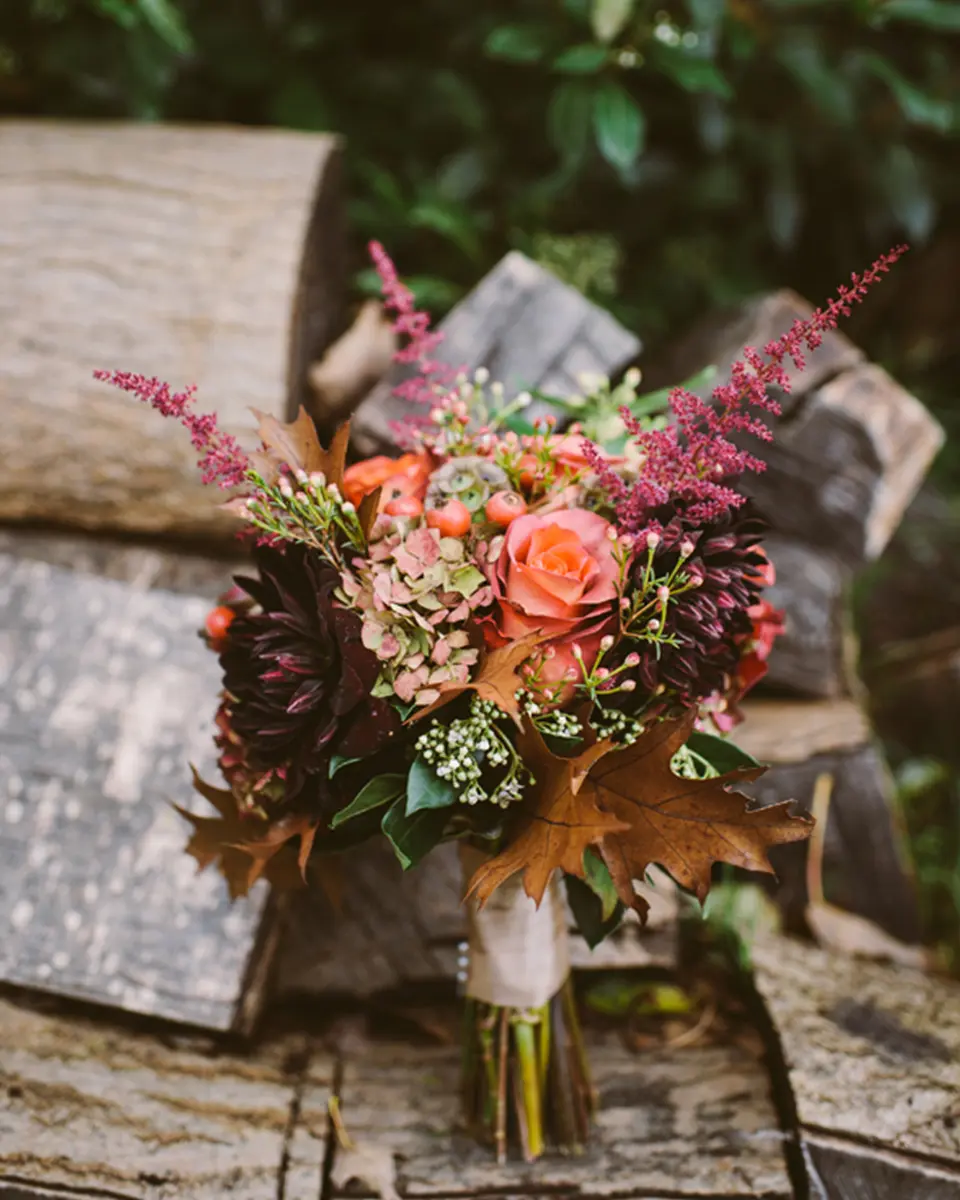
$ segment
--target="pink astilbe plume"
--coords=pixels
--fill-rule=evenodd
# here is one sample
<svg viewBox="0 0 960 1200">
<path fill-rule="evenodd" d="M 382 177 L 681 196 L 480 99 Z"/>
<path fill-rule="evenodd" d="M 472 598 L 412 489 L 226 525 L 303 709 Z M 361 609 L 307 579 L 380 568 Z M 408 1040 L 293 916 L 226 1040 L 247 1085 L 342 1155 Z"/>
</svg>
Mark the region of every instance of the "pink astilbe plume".
<svg viewBox="0 0 960 1200">
<path fill-rule="evenodd" d="M 841 286 L 825 309 L 816 309 L 807 319 L 797 319 L 790 330 L 765 346 L 762 354 L 752 347 L 745 347 L 742 359 L 734 364 L 729 382 L 714 389 L 712 404 L 682 388 L 675 388 L 668 401 L 675 421 L 666 429 L 649 430 L 625 408 L 620 415 L 643 456 L 641 480 L 627 484 L 611 467 L 597 447 L 584 442 L 584 452 L 615 504 L 618 526 L 626 533 L 637 535 L 656 528 L 650 512 L 669 501 L 682 508 L 686 520 L 696 523 L 713 521 L 743 504 L 745 497 L 731 486 L 746 470 L 762 471 L 766 464 L 730 441 L 735 433 L 748 433 L 769 442 L 773 435 L 757 412 L 780 414 L 780 404 L 766 391 L 770 385 L 789 393 L 791 384 L 783 363 L 789 357 L 798 371 L 805 368 L 804 351 L 813 351 L 821 344 L 824 331 L 835 329 L 841 316 L 846 316 L 908 247 L 902 245 L 879 257 L 863 275 L 852 274 L 850 286 Z"/>
<path fill-rule="evenodd" d="M 395 395 L 413 404 L 436 405 L 439 389 L 447 389 L 457 373 L 451 366 L 431 357 L 444 335 L 430 329 L 430 315 L 416 309 L 413 294 L 400 280 L 393 262 L 379 241 L 370 241 L 368 249 L 381 282 L 381 293 L 385 307 L 394 313 L 393 330 L 405 342 L 394 354 L 395 362 L 416 366 L 416 373 L 393 389 Z M 405 446 L 411 442 L 411 434 L 417 427 L 428 423 L 426 418 L 411 416 L 400 422 L 392 422 L 391 427 L 400 445 Z"/>
<path fill-rule="evenodd" d="M 224 490 L 243 485 L 249 464 L 246 455 L 234 437 L 218 428 L 216 415 L 212 414 L 198 414 L 193 411 L 196 389 L 192 385 L 182 392 L 172 393 L 167 383 L 135 373 L 99 370 L 94 372 L 95 378 L 111 384 L 149 404 L 163 415 L 179 420 L 189 432 L 192 444 L 201 453 L 198 463 L 204 484 L 215 483 Z"/>
</svg>

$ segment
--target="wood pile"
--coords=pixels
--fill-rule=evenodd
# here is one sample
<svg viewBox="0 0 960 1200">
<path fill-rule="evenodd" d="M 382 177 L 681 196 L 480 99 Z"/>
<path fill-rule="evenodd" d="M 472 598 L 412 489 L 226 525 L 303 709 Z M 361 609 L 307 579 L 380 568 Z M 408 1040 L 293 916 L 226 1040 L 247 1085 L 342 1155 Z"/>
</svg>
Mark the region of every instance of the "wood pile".
<svg viewBox="0 0 960 1200">
<path fill-rule="evenodd" d="M 936 1012 L 957 1002 L 955 988 L 898 968 L 859 964 L 782 938 L 756 947 L 757 986 L 768 1016 L 719 1025 L 715 1034 L 631 1055 L 609 1029 L 591 1035 L 601 1107 L 598 1135 L 587 1157 L 497 1170 L 456 1131 L 454 1048 L 432 1017 L 412 1021 L 431 1044 L 411 1047 L 405 1007 L 424 990 L 449 1002 L 462 926 L 457 863 L 441 852 L 407 879 L 381 845 L 353 857 L 342 913 L 303 893 L 283 908 L 259 885 L 248 900 L 231 907 L 217 877 L 195 877 L 171 803 L 194 804 L 184 763 L 210 767 L 217 666 L 195 634 L 207 607 L 239 564 L 228 523 L 197 482 L 183 431 L 89 380 L 94 366 L 127 369 L 200 384 L 200 408 L 218 408 L 228 429 L 249 438 L 248 405 L 285 417 L 325 372 L 313 369 L 344 324 L 340 179 L 336 139 L 270 131 L 0 122 L 0 262 L 12 283 L 0 304 L 0 446 L 7 467 L 0 486 L 0 973 L 0 1197 L 260 1197 L 558 1195 L 676 1197 L 947 1197 L 960 1178 L 960 1150 L 949 1134 L 960 1114 L 954 1033 L 932 1029 Z M 916 907 L 892 815 L 888 775 L 862 708 L 847 614 L 851 574 L 882 551 L 939 442 L 939 431 L 918 404 L 840 335 L 827 338 L 793 393 L 756 499 L 776 523 L 770 545 L 789 628 L 771 663 L 771 690 L 752 701 L 739 741 L 773 766 L 757 794 L 809 804 L 818 776 L 834 778 L 823 873 L 829 897 L 908 943 L 916 938 Z M 641 355 L 637 337 L 530 261 L 512 253 L 446 318 L 444 352 L 456 365 L 485 366 L 511 390 L 572 391 L 581 372 L 617 375 Z M 646 377 L 651 386 L 680 381 L 710 360 L 724 370 L 745 341 L 762 345 L 806 306 L 781 292 L 697 332 Z M 597 956 L 575 943 L 577 965 L 674 972 L 680 960 L 676 897 L 667 892 L 646 931 L 631 924 Z M 393 377 L 377 384 L 354 413 L 357 454 L 389 448 Z M 803 853 L 782 856 L 780 897 L 790 926 L 800 928 L 807 899 Z M 382 325 L 366 309 L 372 343 L 356 378 L 369 381 L 383 361 Z M 881 1123 L 868 1104 L 873 1079 L 894 1114 Z M 907 1112 L 916 1062 L 923 1071 L 922 1113 Z M 330 1096 L 339 1097 L 352 1150 L 330 1123 Z M 387 1010 L 405 1027 L 373 1030 L 369 1016 Z M 801 1070 L 808 1037 L 817 1045 L 813 1083 Z M 340 382 L 338 415 L 353 402 Z M 858 1171 L 879 1190 L 857 1192 Z M 367 1018 L 334 1018 L 360 1005 Z M 831 1105 L 830 1077 L 845 1081 Z"/>
</svg>

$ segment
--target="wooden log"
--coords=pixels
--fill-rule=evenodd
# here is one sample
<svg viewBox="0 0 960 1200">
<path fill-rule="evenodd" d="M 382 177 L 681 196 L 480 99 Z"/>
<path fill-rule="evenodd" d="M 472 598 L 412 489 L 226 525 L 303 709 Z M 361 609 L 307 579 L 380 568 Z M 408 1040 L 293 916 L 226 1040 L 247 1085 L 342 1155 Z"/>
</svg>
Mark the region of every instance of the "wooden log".
<svg viewBox="0 0 960 1200">
<path fill-rule="evenodd" d="M 830 331 L 818 349 L 807 355 L 807 368 L 800 374 L 792 364 L 785 364 L 793 388 L 784 401 L 784 418 L 773 423 L 776 441 L 759 447 L 751 438 L 751 447 L 769 464 L 764 474 L 746 477 L 743 485 L 769 517 L 776 531 L 807 544 L 826 548 L 853 566 L 878 556 L 890 539 L 941 444 L 944 433 L 924 407 L 877 366 L 864 363 L 862 353 L 840 332 Z M 702 392 L 728 380 L 730 368 L 746 344 L 759 349 L 788 330 L 796 319 L 808 316 L 813 308 L 797 294 L 784 290 L 753 300 L 735 311 L 709 317 L 647 369 L 645 382 L 652 388 L 676 384 L 712 363 L 718 367 L 717 377 Z"/>
<path fill-rule="evenodd" d="M 545 394 L 569 395 L 581 389 L 577 377 L 582 373 L 615 375 L 640 354 L 640 340 L 620 326 L 614 318 L 519 252 L 510 252 L 439 325 L 445 336 L 435 355 L 441 361 L 471 373 L 486 366 L 493 380 L 503 382 L 508 399 L 523 390 L 542 390 Z M 361 455 L 390 451 L 395 443 L 390 423 L 409 413 L 411 407 L 391 393 L 402 374 L 393 372 L 360 403 L 352 422 L 353 445 Z"/>
<path fill-rule="evenodd" d="M 166 1195 L 215 1200 L 227 1195 L 243 1200 L 260 1200 L 285 1194 L 291 1200 L 319 1197 L 326 1128 L 312 1118 L 301 1120 L 299 1100 L 306 1063 L 301 1038 L 290 1036 L 262 1047 L 253 1058 L 226 1054 L 205 1042 L 183 1048 L 166 1034 L 127 1031 L 88 1019 L 42 1013 L 6 1001 L 0 1002 L 0 1196 L 30 1199 L 51 1196 L 111 1197 L 120 1200 L 158 1200 Z M 329 1057 L 311 1053 L 310 1088 L 315 1105 L 326 1104 L 334 1077 Z"/>
<path fill-rule="evenodd" d="M 765 590 L 764 597 L 785 614 L 785 632 L 775 642 L 769 661 L 769 670 L 763 686 L 782 688 L 803 696 L 836 697 L 855 691 L 855 671 L 853 665 L 855 644 L 850 625 L 847 602 L 851 573 L 848 567 L 828 552 L 774 534 L 764 541 L 764 547 L 776 569 L 776 582 Z"/>
<path fill-rule="evenodd" d="M 745 790 L 764 804 L 793 799 L 799 811 L 810 811 L 816 779 L 824 772 L 832 776 L 833 786 L 824 847 L 824 888 L 828 901 L 874 922 L 904 943 L 920 941 L 919 915 L 912 874 L 906 858 L 901 827 L 893 804 L 892 783 L 887 765 L 861 710 L 853 701 L 782 701 L 757 699 L 744 706 L 746 721 L 734 731 L 734 740 L 771 770 Z M 791 929 L 802 929 L 808 897 L 805 878 L 807 843 L 775 848 L 770 856 L 778 875 L 777 897 Z"/>
<path fill-rule="evenodd" d="M 215 778 L 212 726 L 220 684 L 218 664 L 197 635 L 209 601 L 78 574 L 40 562 L 0 555 L 0 938 L 0 979 L 213 1029 L 248 1028 L 257 1012 L 271 935 L 265 916 L 266 889 L 259 885 L 248 898 L 231 906 L 221 879 L 213 871 L 196 878 L 195 862 L 183 853 L 188 830 L 170 803 L 206 808 L 191 790 L 188 761 Z"/>
<path fill-rule="evenodd" d="M 4 415 L 0 447 L 6 467 L 0 480 L 0 519 L 34 519 L 84 527 L 221 535 L 234 525 L 216 508 L 222 496 L 201 486 L 186 431 L 91 377 L 95 368 L 135 371 L 169 380 L 176 387 L 197 384 L 200 410 L 217 410 L 223 428 L 253 444 L 250 405 L 283 416 L 306 398 L 306 370 L 336 333 L 340 317 L 343 269 L 339 150 L 336 138 L 295 132 L 216 127 L 5 121 L 0 126 L 0 408 Z"/>
<path fill-rule="evenodd" d="M 404 874 L 386 840 L 378 840 L 351 851 L 343 863 L 343 897 L 336 909 L 319 891 L 296 894 L 286 906 L 275 988 L 277 998 L 328 995 L 373 996 L 422 984 L 451 983 L 456 976 L 459 947 L 468 934 L 462 903 L 463 884 L 455 845 L 439 846 L 411 874 Z M 576 932 L 571 914 L 571 958 L 575 970 L 649 967 L 667 970 L 676 966 L 678 954 L 677 895 L 666 878 L 655 888 L 646 888 L 652 911 L 643 930 L 631 914 L 616 933 L 592 951 Z"/>
<path fill-rule="evenodd" d="M 450 1101 L 458 1092 L 459 1053 L 455 1050 L 372 1043 L 347 1057 L 341 1091 L 341 1109 L 347 1131 L 357 1145 L 389 1152 L 394 1158 L 396 1191 L 403 1198 L 465 1196 L 570 1194 L 592 1196 L 738 1197 L 777 1200 L 793 1196 L 784 1162 L 782 1139 L 757 1043 L 745 1042 L 737 1046 L 689 1046 L 681 1050 L 626 1051 L 619 1039 L 595 1033 L 587 1036 L 594 1083 L 599 1093 L 599 1111 L 592 1139 L 584 1155 L 563 1157 L 552 1153 L 533 1166 L 514 1161 L 498 1168 L 491 1148 L 478 1146 L 460 1130 L 458 1107 Z M 346 1178 L 332 1196 L 373 1194 L 359 1182 L 348 1190 Z"/>
<path fill-rule="evenodd" d="M 752 945 L 755 985 L 773 1023 L 803 1147 L 810 1195 L 831 1200 L 947 1200 L 960 1195 L 960 986 L 906 968 L 870 963 L 823 951 L 792 939 L 767 937 Z"/>
</svg>

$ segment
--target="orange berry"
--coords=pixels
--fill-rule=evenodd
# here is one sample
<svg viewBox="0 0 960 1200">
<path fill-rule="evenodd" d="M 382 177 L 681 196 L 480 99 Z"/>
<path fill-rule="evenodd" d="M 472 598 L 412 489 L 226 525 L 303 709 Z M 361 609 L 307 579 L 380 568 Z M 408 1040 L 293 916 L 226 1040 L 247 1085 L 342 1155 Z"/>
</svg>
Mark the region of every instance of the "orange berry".
<svg viewBox="0 0 960 1200">
<path fill-rule="evenodd" d="M 428 510 L 426 514 L 427 525 L 431 528 L 436 528 L 443 537 L 460 537 L 467 533 L 472 523 L 472 514 L 465 504 L 456 499 L 451 499 L 442 508 Z"/>
<path fill-rule="evenodd" d="M 488 520 L 497 525 L 506 527 L 515 519 L 525 514 L 527 510 L 527 504 L 519 493 L 511 491 L 499 491 L 492 496 L 485 507 L 485 512 Z"/>
<path fill-rule="evenodd" d="M 526 488 L 531 488 L 537 480 L 540 473 L 540 464 L 536 456 L 528 453 L 523 455 L 518 461 L 517 466 L 521 485 Z"/>
<path fill-rule="evenodd" d="M 214 641 L 218 641 L 224 638 L 236 614 L 234 610 L 224 605 L 220 605 L 212 609 L 207 615 L 205 621 L 205 628 L 210 638 Z"/>
<path fill-rule="evenodd" d="M 392 500 L 385 506 L 384 511 L 387 515 L 409 517 L 418 516 L 423 513 L 423 503 L 415 497 L 407 495 L 398 497 Z"/>
</svg>

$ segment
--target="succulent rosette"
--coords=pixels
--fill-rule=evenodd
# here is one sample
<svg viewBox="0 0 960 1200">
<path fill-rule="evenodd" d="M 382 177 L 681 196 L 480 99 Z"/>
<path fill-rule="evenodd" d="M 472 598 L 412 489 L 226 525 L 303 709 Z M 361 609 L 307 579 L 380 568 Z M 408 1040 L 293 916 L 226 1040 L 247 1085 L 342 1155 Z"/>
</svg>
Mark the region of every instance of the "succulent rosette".
<svg viewBox="0 0 960 1200">
<path fill-rule="evenodd" d="M 662 402 L 638 395 L 636 371 L 615 386 L 598 380 L 531 423 L 524 414 L 530 395 L 511 396 L 482 369 L 468 379 L 432 358 L 438 341 L 380 246 L 372 247 L 386 306 L 394 313 L 408 375 L 400 390 L 412 413 L 399 431 L 404 453 L 348 463 L 349 428 L 343 426 L 325 449 L 306 411 L 288 424 L 260 415 L 260 448 L 249 455 L 208 416 L 193 412 L 194 395 L 138 375 L 101 376 L 184 423 L 201 455 L 203 478 L 233 491 L 227 507 L 246 524 L 255 570 L 210 613 L 205 634 L 223 669 L 216 739 L 225 788 L 194 781 L 219 815 L 185 814 L 195 828 L 188 848 L 202 866 L 217 863 L 237 896 L 265 875 L 276 884 L 325 876 L 328 852 L 380 832 L 407 870 L 442 841 L 456 840 L 463 849 L 472 947 L 465 982 L 469 1012 L 465 1088 L 469 1118 L 505 1154 L 508 1131 L 518 1132 L 525 1157 L 537 1158 L 549 1137 L 569 1147 L 586 1138 L 592 1101 L 570 989 L 562 885 L 589 944 L 606 937 L 629 906 L 643 919 L 647 905 L 635 885 L 656 864 L 702 901 L 716 861 L 769 873 L 769 848 L 808 836 L 811 823 L 782 804 L 757 810 L 734 787 L 762 770 L 716 735 L 737 723 L 739 699 L 763 674 L 783 618 L 761 594 L 774 576 L 760 545 L 763 528 L 738 491 L 742 475 L 763 465 L 742 445 L 747 435 L 770 439 L 766 414 L 778 411 L 767 385 L 787 390 L 786 358 L 797 364 L 900 253 L 887 254 L 828 305 L 758 352 L 749 349 L 708 403 L 681 386 Z"/>
</svg>

